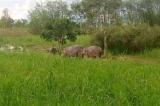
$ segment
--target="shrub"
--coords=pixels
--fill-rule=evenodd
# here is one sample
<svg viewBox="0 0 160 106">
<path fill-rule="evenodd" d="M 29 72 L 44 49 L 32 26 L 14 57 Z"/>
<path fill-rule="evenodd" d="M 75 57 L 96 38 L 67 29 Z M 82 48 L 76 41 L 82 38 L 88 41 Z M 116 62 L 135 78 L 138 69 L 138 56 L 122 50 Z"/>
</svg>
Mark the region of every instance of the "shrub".
<svg viewBox="0 0 160 106">
<path fill-rule="evenodd" d="M 59 46 L 59 47 L 60 52 L 64 44 L 66 44 L 68 40 L 73 42 L 77 39 L 77 35 L 75 27 L 76 27 L 76 24 L 68 19 L 66 18 L 59 18 L 55 19 L 52 21 L 46 24 L 46 25 L 42 32 L 41 37 L 46 40 L 49 41 L 55 41 L 57 42 Z"/>
<path fill-rule="evenodd" d="M 112 26 L 105 28 L 102 30 L 94 34 L 94 36 L 92 40 L 92 44 L 94 44 L 102 47 L 103 49 L 104 47 L 104 40 L 105 36 L 107 38 L 106 42 L 109 50 L 110 50 L 114 53 L 133 53 L 140 52 L 146 49 L 150 49 L 160 47 L 160 27 L 158 26 L 151 27 L 147 25 L 143 24 L 139 24 L 141 25 L 134 25 L 116 26 Z"/>
</svg>

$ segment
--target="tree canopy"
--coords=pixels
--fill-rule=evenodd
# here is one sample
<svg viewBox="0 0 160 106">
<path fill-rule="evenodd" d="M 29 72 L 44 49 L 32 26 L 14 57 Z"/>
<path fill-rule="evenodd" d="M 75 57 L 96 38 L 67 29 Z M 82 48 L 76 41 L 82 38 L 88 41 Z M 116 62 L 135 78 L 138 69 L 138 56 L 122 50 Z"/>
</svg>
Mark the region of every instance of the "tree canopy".
<svg viewBox="0 0 160 106">
<path fill-rule="evenodd" d="M 39 34 L 41 34 L 42 38 L 46 39 L 47 40 L 51 41 L 53 40 L 58 42 L 58 44 L 62 45 L 66 43 L 67 40 L 74 41 L 75 41 L 76 37 L 76 27 L 77 27 L 76 23 L 70 20 L 70 11 L 68 6 L 66 2 L 58 1 L 47 1 L 46 3 L 42 5 L 43 4 L 37 4 L 37 5 L 34 10 L 30 11 L 30 27 L 33 32 Z"/>
<path fill-rule="evenodd" d="M 75 23 L 70 21 L 69 19 L 63 18 L 58 18 L 56 19 L 55 19 L 51 22 L 47 24 L 46 25 L 42 32 L 42 38 L 43 38 L 50 41 L 52 40 L 56 41 L 61 45 L 65 44 L 67 40 L 74 41 L 76 40 L 76 34 L 74 30 L 75 24 Z"/>
<path fill-rule="evenodd" d="M 2 16 L 0 20 L 0 26 L 4 28 L 11 27 L 13 26 L 14 22 L 14 20 L 10 17 L 9 12 L 9 10 L 7 8 L 3 10 L 3 12 Z"/>
</svg>

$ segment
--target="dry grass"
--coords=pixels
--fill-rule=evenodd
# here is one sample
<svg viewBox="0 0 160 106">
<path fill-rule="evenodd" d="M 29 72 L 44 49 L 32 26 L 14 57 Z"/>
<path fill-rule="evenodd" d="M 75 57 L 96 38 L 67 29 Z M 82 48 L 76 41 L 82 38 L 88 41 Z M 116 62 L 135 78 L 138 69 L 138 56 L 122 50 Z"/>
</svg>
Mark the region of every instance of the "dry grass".
<svg viewBox="0 0 160 106">
<path fill-rule="evenodd" d="M 27 36 L 25 35 L 30 35 L 30 34 L 27 28 L 0 28 L 0 36 L 25 36 L 23 35 Z"/>
</svg>

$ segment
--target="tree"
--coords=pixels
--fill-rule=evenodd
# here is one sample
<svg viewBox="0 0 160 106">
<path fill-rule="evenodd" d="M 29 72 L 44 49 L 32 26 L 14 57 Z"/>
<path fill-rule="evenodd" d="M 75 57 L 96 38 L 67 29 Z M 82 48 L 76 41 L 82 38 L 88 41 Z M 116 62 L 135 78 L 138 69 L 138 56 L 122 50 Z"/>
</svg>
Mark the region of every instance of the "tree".
<svg viewBox="0 0 160 106">
<path fill-rule="evenodd" d="M 160 0 L 81 0 L 81 1 L 73 3 L 72 5 L 72 9 L 75 13 L 77 16 L 77 14 L 79 15 L 83 14 L 86 20 L 87 20 L 86 22 L 88 26 L 88 28 L 93 27 L 94 29 L 96 28 L 100 28 L 119 23 L 121 24 L 121 23 L 123 24 L 122 20 L 123 21 L 126 23 L 132 23 L 136 24 L 141 23 L 146 23 L 152 26 L 155 25 L 160 25 Z"/>
<path fill-rule="evenodd" d="M 69 15 L 69 11 L 67 3 L 61 0 L 57 1 L 50 1 L 46 2 L 46 5 L 45 6 L 48 12 L 48 16 L 49 15 L 51 19 L 58 18 L 67 18 Z"/>
<path fill-rule="evenodd" d="M 17 19 L 19 20 L 15 20 L 14 25 L 16 27 L 26 27 L 28 23 L 26 19 Z"/>
<path fill-rule="evenodd" d="M 146 23 L 147 23 L 152 26 L 155 25 L 160 25 L 160 1 L 158 0 L 141 0 L 140 7 L 141 7 L 139 12 L 141 17 L 142 17 L 143 20 L 142 21 Z"/>
<path fill-rule="evenodd" d="M 160 25 L 160 1 L 158 0 L 126 0 L 125 3 L 125 7 L 127 8 L 128 18 L 130 22 L 135 23 L 146 23 L 150 25 L 151 26 L 156 25 Z"/>
<path fill-rule="evenodd" d="M 45 24 L 49 19 L 50 21 L 48 14 L 47 10 L 46 10 L 44 5 L 37 3 L 35 9 L 34 9 L 30 11 L 29 12 L 29 22 L 30 20 L 29 27 L 30 31 L 34 34 L 41 34 L 41 30 L 42 31 Z"/>
<path fill-rule="evenodd" d="M 81 15 L 82 14 L 83 14 L 87 21 L 86 21 L 88 25 L 89 28 L 95 27 L 96 25 L 96 28 L 102 27 L 101 28 L 117 22 L 118 20 L 119 22 L 119 15 L 117 11 L 117 10 L 121 8 L 122 2 L 122 0 L 82 0 L 81 2 L 75 3 L 72 5 L 72 9 L 77 13 Z"/>
<path fill-rule="evenodd" d="M 59 18 L 55 19 L 51 22 L 46 24 L 44 30 L 43 28 L 42 37 L 43 38 L 47 40 L 52 41 L 52 40 L 57 41 L 59 45 L 59 49 L 61 49 L 61 47 L 68 41 L 66 40 L 75 41 L 76 39 L 76 34 L 74 29 L 75 27 L 75 23 L 70 21 L 69 19 L 65 18 Z"/>
<path fill-rule="evenodd" d="M 43 4 L 37 4 L 34 10 L 31 10 L 29 13 L 30 25 L 29 25 L 31 30 L 35 33 L 38 34 L 40 34 L 42 38 L 49 41 L 53 41 L 53 40 L 58 42 L 59 48 L 59 49 L 68 41 L 66 40 L 75 41 L 76 39 L 76 32 L 78 25 L 70 20 L 70 11 L 68 6 L 66 2 L 60 1 L 47 1 Z"/>
<path fill-rule="evenodd" d="M 46 24 L 46 23 L 50 23 L 47 21 L 52 21 L 56 18 L 65 18 L 69 17 L 69 11 L 68 6 L 66 2 L 58 1 L 47 1 L 43 4 L 41 4 L 37 3 L 36 7 L 34 8 L 36 9 L 34 9 L 29 12 L 29 16 L 30 24 L 29 24 L 31 32 L 37 34 L 41 34 L 41 32 L 44 28 Z"/>
<path fill-rule="evenodd" d="M 7 8 L 3 10 L 3 14 L 1 18 L 0 23 L 1 27 L 5 28 L 12 27 L 14 23 L 14 20 L 10 17 L 9 12 L 9 10 Z"/>
</svg>

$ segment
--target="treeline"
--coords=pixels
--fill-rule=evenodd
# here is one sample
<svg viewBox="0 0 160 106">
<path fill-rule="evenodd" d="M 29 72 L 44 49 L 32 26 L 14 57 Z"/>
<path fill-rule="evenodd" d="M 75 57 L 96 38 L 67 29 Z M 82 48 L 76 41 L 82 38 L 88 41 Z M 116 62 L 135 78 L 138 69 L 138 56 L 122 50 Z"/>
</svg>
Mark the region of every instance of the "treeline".
<svg viewBox="0 0 160 106">
<path fill-rule="evenodd" d="M 77 34 L 86 34 L 92 35 L 93 40 L 91 43 L 101 46 L 105 50 L 110 50 L 114 52 L 120 52 L 127 53 L 138 52 L 142 51 L 146 49 L 151 49 L 156 47 L 160 47 L 160 33 L 159 29 L 160 21 L 160 0 L 84 0 L 76 1 L 69 5 L 61 0 L 62 1 L 48 1 L 43 4 L 37 4 L 34 10 L 30 11 L 30 27 L 33 33 L 37 33 L 42 35 L 42 37 L 48 40 L 57 40 L 62 46 L 67 39 L 75 41 Z"/>
<path fill-rule="evenodd" d="M 37 4 L 34 10 L 30 11 L 30 27 L 32 27 L 34 32 L 36 32 L 40 33 L 40 32 L 43 27 L 47 22 L 48 21 L 54 20 L 56 18 L 66 18 L 71 20 L 79 24 L 79 27 L 83 28 L 83 31 L 87 29 L 94 29 L 96 28 L 109 26 L 114 24 L 118 25 L 123 24 L 136 24 L 145 23 L 151 26 L 158 25 L 160 25 L 160 1 L 158 0 L 79 0 L 81 1 L 76 1 L 69 5 L 65 2 L 61 1 L 46 1 L 45 3 Z"/>
<path fill-rule="evenodd" d="M 9 14 L 9 10 L 8 9 L 4 9 L 3 12 L 2 17 L 0 19 L 0 28 L 8 28 L 19 27 L 17 28 L 22 27 L 27 27 L 28 23 L 28 20 L 24 19 L 18 19 L 16 20 L 12 19 L 12 18 Z"/>
<path fill-rule="evenodd" d="M 151 26 L 158 25 L 160 25 L 160 1 L 158 0 L 81 0 L 80 2 L 76 2 L 72 4 L 72 8 L 76 14 L 77 15 L 79 15 L 84 16 L 88 26 L 95 28 L 96 26 L 96 28 L 109 26 L 114 24 L 118 25 L 123 24 L 136 24 L 145 23 Z"/>
</svg>

